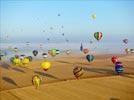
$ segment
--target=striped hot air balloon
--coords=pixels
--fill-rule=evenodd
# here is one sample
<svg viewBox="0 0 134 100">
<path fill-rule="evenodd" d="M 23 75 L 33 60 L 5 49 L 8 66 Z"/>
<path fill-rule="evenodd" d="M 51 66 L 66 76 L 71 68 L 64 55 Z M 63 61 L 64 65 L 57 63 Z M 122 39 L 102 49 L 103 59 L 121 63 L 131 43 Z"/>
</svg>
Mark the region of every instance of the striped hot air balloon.
<svg viewBox="0 0 134 100">
<path fill-rule="evenodd" d="M 102 37 L 102 35 L 103 37 L 102 32 L 95 32 L 94 35 L 95 38 L 99 41 Z"/>
<path fill-rule="evenodd" d="M 82 67 L 78 67 L 78 66 L 74 68 L 73 71 L 74 76 L 78 79 L 83 75 L 83 72 Z"/>
<path fill-rule="evenodd" d="M 49 54 L 53 57 L 54 57 L 60 53 L 60 50 L 56 49 L 50 49 L 52 50 L 48 50 L 48 54 Z"/>
<path fill-rule="evenodd" d="M 122 62 L 119 62 L 119 61 L 115 63 L 115 71 L 119 74 L 123 72 L 123 66 Z"/>
</svg>

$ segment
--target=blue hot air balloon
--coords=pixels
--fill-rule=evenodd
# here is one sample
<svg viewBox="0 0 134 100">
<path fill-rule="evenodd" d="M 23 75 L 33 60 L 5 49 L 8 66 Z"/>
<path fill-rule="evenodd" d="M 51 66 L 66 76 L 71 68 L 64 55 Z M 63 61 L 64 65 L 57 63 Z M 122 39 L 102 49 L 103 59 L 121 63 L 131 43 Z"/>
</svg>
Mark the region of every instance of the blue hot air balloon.
<svg viewBox="0 0 134 100">
<path fill-rule="evenodd" d="M 115 71 L 119 74 L 123 72 L 123 66 L 122 62 L 119 62 L 119 61 L 115 63 Z"/>
<path fill-rule="evenodd" d="M 94 60 L 94 56 L 92 55 L 87 55 L 86 58 L 89 62 L 92 62 Z"/>
<path fill-rule="evenodd" d="M 83 51 L 83 46 L 81 42 L 80 51 Z"/>
</svg>

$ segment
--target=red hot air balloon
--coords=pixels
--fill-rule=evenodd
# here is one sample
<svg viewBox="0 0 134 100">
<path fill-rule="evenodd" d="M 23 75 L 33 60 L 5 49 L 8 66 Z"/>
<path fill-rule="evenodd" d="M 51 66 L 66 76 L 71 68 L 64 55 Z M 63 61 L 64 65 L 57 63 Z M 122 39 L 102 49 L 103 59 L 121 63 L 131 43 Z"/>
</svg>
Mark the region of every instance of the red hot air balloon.
<svg viewBox="0 0 134 100">
<path fill-rule="evenodd" d="M 90 51 L 89 50 L 88 48 L 84 48 L 83 51 L 84 54 L 86 54 Z"/>
<path fill-rule="evenodd" d="M 115 56 L 114 55 L 111 59 L 111 61 L 115 64 L 118 60 L 119 59 Z"/>
</svg>

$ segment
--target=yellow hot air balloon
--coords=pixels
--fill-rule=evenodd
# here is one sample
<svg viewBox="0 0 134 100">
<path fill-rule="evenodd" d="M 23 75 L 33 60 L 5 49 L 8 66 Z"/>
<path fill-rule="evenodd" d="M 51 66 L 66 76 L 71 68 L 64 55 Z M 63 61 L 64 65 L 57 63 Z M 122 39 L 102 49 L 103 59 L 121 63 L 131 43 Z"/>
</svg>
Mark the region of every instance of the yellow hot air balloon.
<svg viewBox="0 0 134 100">
<path fill-rule="evenodd" d="M 18 65 L 20 65 L 21 64 L 21 60 L 18 58 L 14 58 L 13 60 L 13 64 Z"/>
<path fill-rule="evenodd" d="M 96 18 L 96 14 L 92 14 L 91 17 L 94 21 Z"/>
<path fill-rule="evenodd" d="M 45 71 L 47 71 L 49 68 L 50 70 L 51 64 L 49 61 L 45 61 L 41 63 L 41 68 Z"/>
<path fill-rule="evenodd" d="M 30 63 L 28 62 L 30 62 L 28 57 L 24 57 L 26 58 L 22 59 L 22 64 L 25 65 Z"/>
<path fill-rule="evenodd" d="M 36 89 L 40 86 L 41 80 L 41 79 L 38 75 L 34 75 L 32 79 L 32 84 L 34 85 Z"/>
</svg>

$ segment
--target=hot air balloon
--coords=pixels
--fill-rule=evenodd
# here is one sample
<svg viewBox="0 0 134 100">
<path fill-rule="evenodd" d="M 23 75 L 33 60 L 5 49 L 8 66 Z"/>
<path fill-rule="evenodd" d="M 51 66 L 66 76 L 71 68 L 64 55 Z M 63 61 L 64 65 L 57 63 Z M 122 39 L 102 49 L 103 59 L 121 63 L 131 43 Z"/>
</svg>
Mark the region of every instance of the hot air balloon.
<svg viewBox="0 0 134 100">
<path fill-rule="evenodd" d="M 43 46 L 43 44 L 41 43 L 39 45 L 41 49 Z"/>
<path fill-rule="evenodd" d="M 87 55 L 86 58 L 89 62 L 92 62 L 94 60 L 94 56 L 92 55 Z"/>
<path fill-rule="evenodd" d="M 128 43 L 128 39 L 123 39 L 123 41 L 126 45 Z"/>
<path fill-rule="evenodd" d="M 123 66 L 122 62 L 116 62 L 115 65 L 115 71 L 119 74 L 123 72 Z"/>
<path fill-rule="evenodd" d="M 24 57 L 26 58 L 22 59 L 22 61 L 21 61 L 23 65 L 26 65 L 30 63 L 28 62 L 30 62 L 28 57 Z"/>
<path fill-rule="evenodd" d="M 130 49 L 130 52 L 133 53 L 134 53 L 134 49 Z"/>
<path fill-rule="evenodd" d="M 61 28 L 63 29 L 64 27 L 62 24 Z"/>
<path fill-rule="evenodd" d="M 48 54 L 46 53 L 42 53 L 42 55 L 44 59 L 48 57 Z"/>
<path fill-rule="evenodd" d="M 45 32 L 45 30 L 42 31 Z"/>
<path fill-rule="evenodd" d="M 50 30 L 53 30 L 53 27 L 50 27 Z"/>
<path fill-rule="evenodd" d="M 127 48 L 125 50 L 126 54 L 129 54 L 130 50 L 131 49 Z"/>
<path fill-rule="evenodd" d="M 5 55 L 0 54 L 0 60 L 2 60 L 2 57 Z"/>
<path fill-rule="evenodd" d="M 17 47 L 15 47 L 14 50 L 14 52 L 18 52 L 19 51 Z"/>
<path fill-rule="evenodd" d="M 84 48 L 83 51 L 84 55 L 85 54 L 89 53 L 89 49 L 88 48 Z"/>
<path fill-rule="evenodd" d="M 38 52 L 37 50 L 33 50 L 33 55 L 36 56 L 37 56 Z"/>
<path fill-rule="evenodd" d="M 37 76 L 39 75 L 34 75 L 32 78 L 32 83 L 35 87 L 36 89 L 40 86 L 41 82 L 41 77 Z"/>
<path fill-rule="evenodd" d="M 10 61 L 13 65 L 14 62 L 13 62 L 15 58 L 16 57 L 12 57 L 11 56 Z"/>
<path fill-rule="evenodd" d="M 66 42 L 69 42 L 68 38 L 67 40 L 66 38 Z"/>
<path fill-rule="evenodd" d="M 41 68 L 45 71 L 47 71 L 49 68 L 50 70 L 51 64 L 49 61 L 45 61 L 41 63 Z"/>
<path fill-rule="evenodd" d="M 62 36 L 64 36 L 64 33 L 62 33 Z"/>
<path fill-rule="evenodd" d="M 115 56 L 114 55 L 111 59 L 111 61 L 115 64 L 118 60 L 119 59 Z"/>
<path fill-rule="evenodd" d="M 69 55 L 71 51 L 70 50 L 66 50 L 66 54 Z"/>
<path fill-rule="evenodd" d="M 21 60 L 19 58 L 15 58 L 14 57 L 13 62 L 12 64 L 17 65 L 21 65 Z"/>
<path fill-rule="evenodd" d="M 83 51 L 83 46 L 81 42 L 80 51 Z"/>
<path fill-rule="evenodd" d="M 47 42 L 48 41 L 51 39 L 47 38 Z"/>
<path fill-rule="evenodd" d="M 28 58 L 30 62 L 34 59 L 33 58 L 32 56 L 27 56 L 27 58 Z"/>
<path fill-rule="evenodd" d="M 94 43 L 92 42 L 94 41 L 90 40 L 90 44 Z"/>
<path fill-rule="evenodd" d="M 54 57 L 60 53 L 60 51 L 56 49 L 50 49 L 52 50 L 48 50 L 48 54 L 49 54 L 53 57 Z"/>
<path fill-rule="evenodd" d="M 26 42 L 27 47 L 29 44 L 30 46 L 30 42 Z"/>
<path fill-rule="evenodd" d="M 58 16 L 60 16 L 60 13 L 58 13 Z"/>
<path fill-rule="evenodd" d="M 19 55 L 15 55 L 15 58 L 19 58 Z"/>
<path fill-rule="evenodd" d="M 94 36 L 98 41 L 101 40 L 102 36 L 103 36 L 102 33 L 103 32 L 96 32 L 95 31 Z"/>
<path fill-rule="evenodd" d="M 74 68 L 73 71 L 74 76 L 78 79 L 83 75 L 83 72 L 82 67 L 78 67 L 78 66 Z"/>
<path fill-rule="evenodd" d="M 92 14 L 91 17 L 91 19 L 95 20 L 96 18 L 96 14 Z"/>
<path fill-rule="evenodd" d="M 21 57 L 20 58 L 21 60 L 24 59 L 25 55 L 23 54 L 19 56 Z"/>
</svg>

